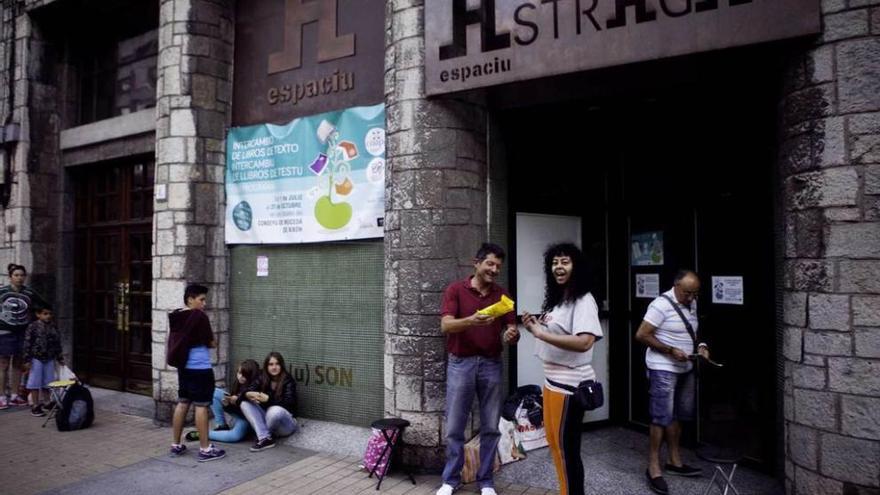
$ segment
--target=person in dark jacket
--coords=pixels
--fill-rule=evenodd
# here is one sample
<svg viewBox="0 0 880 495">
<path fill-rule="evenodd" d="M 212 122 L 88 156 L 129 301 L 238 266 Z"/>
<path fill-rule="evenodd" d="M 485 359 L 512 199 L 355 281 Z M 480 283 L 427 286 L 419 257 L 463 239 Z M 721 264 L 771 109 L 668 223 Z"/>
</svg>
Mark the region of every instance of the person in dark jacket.
<svg viewBox="0 0 880 495">
<path fill-rule="evenodd" d="M 186 446 L 180 442 L 185 419 L 191 405 L 195 406 L 195 421 L 199 434 L 200 449 L 198 455 L 198 462 L 207 462 L 225 457 L 226 452 L 209 443 L 208 433 L 209 415 L 209 407 L 212 401 L 215 381 L 209 349 L 216 347 L 216 341 L 211 326 L 209 318 L 205 312 L 208 288 L 197 284 L 190 284 L 185 288 L 184 299 L 186 307 L 169 313 L 169 330 L 166 357 L 168 364 L 177 368 L 178 374 L 178 402 L 173 413 L 171 456 L 180 456 L 186 453 Z"/>
<path fill-rule="evenodd" d="M 34 309 L 37 319 L 29 325 L 25 333 L 23 352 L 25 363 L 24 368 L 29 371 L 27 383 L 27 387 L 30 391 L 31 401 L 33 405 L 31 413 L 35 416 L 44 416 L 41 396 L 48 398 L 49 394 L 48 385 L 55 380 L 55 360 L 60 364 L 64 363 L 62 352 L 61 338 L 57 328 L 52 321 L 52 312 L 50 308 L 38 307 Z"/>
<path fill-rule="evenodd" d="M 259 390 L 244 393 L 247 400 L 241 402 L 240 406 L 243 414 L 257 434 L 257 440 L 250 450 L 255 452 L 274 447 L 275 443 L 274 438 L 289 436 L 297 430 L 298 426 L 294 417 L 296 404 L 296 388 L 294 380 L 287 370 L 282 355 L 277 352 L 270 352 L 264 360 L 262 377 Z"/>
</svg>

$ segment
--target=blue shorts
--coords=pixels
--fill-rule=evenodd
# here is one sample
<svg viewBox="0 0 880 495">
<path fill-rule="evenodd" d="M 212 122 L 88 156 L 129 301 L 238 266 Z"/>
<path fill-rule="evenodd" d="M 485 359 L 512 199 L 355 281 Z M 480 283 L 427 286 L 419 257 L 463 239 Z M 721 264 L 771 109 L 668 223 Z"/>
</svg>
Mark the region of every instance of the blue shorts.
<svg viewBox="0 0 880 495">
<path fill-rule="evenodd" d="M 695 377 L 693 372 L 680 373 L 658 370 L 648 370 L 649 390 L 649 413 L 653 424 L 659 426 L 666 427 L 675 421 L 692 421 L 695 417 Z"/>
<path fill-rule="evenodd" d="M 31 360 L 31 365 L 28 375 L 26 387 L 31 390 L 35 390 L 44 388 L 48 388 L 48 384 L 53 381 L 55 381 L 55 360 L 49 360 L 44 362 L 35 358 Z"/>
</svg>

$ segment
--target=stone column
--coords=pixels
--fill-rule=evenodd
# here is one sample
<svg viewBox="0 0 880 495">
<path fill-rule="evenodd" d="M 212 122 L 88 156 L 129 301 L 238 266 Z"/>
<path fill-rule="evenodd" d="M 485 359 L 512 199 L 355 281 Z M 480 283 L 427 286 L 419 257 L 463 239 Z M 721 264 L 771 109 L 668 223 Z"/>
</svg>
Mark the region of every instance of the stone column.
<svg viewBox="0 0 880 495">
<path fill-rule="evenodd" d="M 155 202 L 153 248 L 153 374 L 157 421 L 167 421 L 177 395 L 177 373 L 165 365 L 165 342 L 168 329 L 166 312 L 182 306 L 183 291 L 187 283 L 200 283 L 209 287 L 208 310 L 219 344 L 213 355 L 215 376 L 221 384 L 227 375 L 228 341 L 227 252 L 224 241 L 225 196 L 224 191 L 225 154 L 225 133 L 230 120 L 233 41 L 233 0 L 162 0 L 160 14 L 159 52 L 157 93 L 156 189 L 166 187 L 167 199 Z"/>
<path fill-rule="evenodd" d="M 405 463 L 431 469 L 441 468 L 444 462 L 443 415 L 445 404 L 445 342 L 439 327 L 440 298 L 447 284 L 472 270 L 471 260 L 480 243 L 486 240 L 486 110 L 480 101 L 446 97 L 426 99 L 424 92 L 424 21 L 423 2 L 419 0 L 388 0 L 386 4 L 386 62 L 387 148 L 385 266 L 385 413 L 412 421 L 412 426 L 406 433 Z"/>
<path fill-rule="evenodd" d="M 780 168 L 784 182 L 784 335 L 785 379 L 784 400 L 786 493 L 802 495 L 863 495 L 880 493 L 880 264 L 880 6 L 874 1 L 822 1 L 824 33 L 789 67 L 782 104 Z"/>
</svg>

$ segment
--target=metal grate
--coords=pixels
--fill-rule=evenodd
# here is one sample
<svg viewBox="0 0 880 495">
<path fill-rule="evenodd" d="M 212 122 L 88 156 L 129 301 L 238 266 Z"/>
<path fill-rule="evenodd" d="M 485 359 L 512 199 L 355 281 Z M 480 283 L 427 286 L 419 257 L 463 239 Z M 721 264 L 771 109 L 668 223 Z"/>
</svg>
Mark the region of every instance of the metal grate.
<svg viewBox="0 0 880 495">
<path fill-rule="evenodd" d="M 279 351 L 297 382 L 300 415 L 311 418 L 365 426 L 382 415 L 384 398 L 383 379 L 383 283 L 384 254 L 382 241 L 270 246 L 237 246 L 231 249 L 231 288 L 230 373 L 235 373 L 236 364 L 247 357 L 261 362 L 269 351 Z M 269 272 L 268 277 L 256 277 L 257 256 L 268 256 Z"/>
</svg>

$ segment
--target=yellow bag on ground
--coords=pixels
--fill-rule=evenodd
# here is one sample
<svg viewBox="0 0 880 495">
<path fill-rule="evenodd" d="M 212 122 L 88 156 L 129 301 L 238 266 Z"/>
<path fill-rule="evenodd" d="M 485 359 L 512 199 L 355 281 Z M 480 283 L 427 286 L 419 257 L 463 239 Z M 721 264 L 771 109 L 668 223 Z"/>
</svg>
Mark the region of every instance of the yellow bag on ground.
<svg viewBox="0 0 880 495">
<path fill-rule="evenodd" d="M 515 307 L 514 301 L 505 295 L 502 295 L 500 301 L 478 311 L 479 314 L 487 315 L 493 317 L 498 317 L 513 311 Z"/>
<path fill-rule="evenodd" d="M 479 434 L 464 445 L 464 464 L 461 473 L 462 483 L 467 484 L 476 480 L 476 475 L 479 469 L 480 463 L 480 441 Z M 493 471 L 497 473 L 500 469 L 501 465 L 497 450 L 495 451 Z"/>
</svg>

